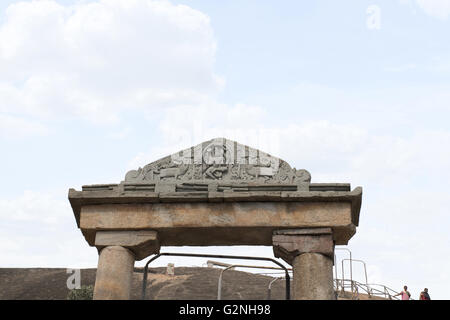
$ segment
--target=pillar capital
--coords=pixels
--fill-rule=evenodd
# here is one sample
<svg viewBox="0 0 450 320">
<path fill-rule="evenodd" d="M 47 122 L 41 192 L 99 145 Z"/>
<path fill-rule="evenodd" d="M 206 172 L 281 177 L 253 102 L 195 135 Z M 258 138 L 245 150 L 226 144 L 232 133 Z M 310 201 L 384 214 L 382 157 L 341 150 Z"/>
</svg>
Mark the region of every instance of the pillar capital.
<svg viewBox="0 0 450 320">
<path fill-rule="evenodd" d="M 305 228 L 303 229 L 295 229 L 277 230 L 273 232 L 273 249 L 275 257 L 281 258 L 288 263 L 292 265 L 294 258 L 299 255 L 306 253 L 318 253 L 326 256 L 334 260 L 334 244 L 332 230 L 331 228 Z"/>
<path fill-rule="evenodd" d="M 100 252 L 104 247 L 115 246 L 119 246 L 130 250 L 134 255 L 136 260 L 141 260 L 152 254 L 159 253 L 160 247 L 157 231 L 143 230 L 138 231 L 97 231 L 95 238 L 95 245 Z"/>
</svg>

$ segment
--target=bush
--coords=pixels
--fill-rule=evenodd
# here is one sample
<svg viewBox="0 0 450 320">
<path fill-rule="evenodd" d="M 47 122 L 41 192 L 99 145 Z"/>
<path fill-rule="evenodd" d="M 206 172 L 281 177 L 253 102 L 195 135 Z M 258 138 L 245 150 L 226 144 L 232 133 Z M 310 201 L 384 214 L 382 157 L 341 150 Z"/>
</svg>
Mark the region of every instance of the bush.
<svg viewBox="0 0 450 320">
<path fill-rule="evenodd" d="M 67 300 L 92 300 L 93 298 L 93 286 L 91 285 L 88 286 L 82 285 L 80 289 L 73 289 L 68 293 Z"/>
</svg>

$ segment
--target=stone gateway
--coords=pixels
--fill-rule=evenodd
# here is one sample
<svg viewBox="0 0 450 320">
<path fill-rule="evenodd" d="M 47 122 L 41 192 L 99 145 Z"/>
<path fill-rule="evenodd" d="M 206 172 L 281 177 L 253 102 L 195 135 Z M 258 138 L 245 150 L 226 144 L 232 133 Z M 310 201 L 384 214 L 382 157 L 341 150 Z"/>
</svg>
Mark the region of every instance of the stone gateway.
<svg viewBox="0 0 450 320">
<path fill-rule="evenodd" d="M 358 225 L 363 188 L 358 187 L 351 191 L 348 183 L 311 183 L 311 176 L 307 170 L 293 168 L 286 162 L 261 151 L 224 138 L 217 138 L 200 144 L 128 172 L 121 183 L 83 186 L 81 191 L 69 189 L 69 198 L 77 224 L 89 245 L 96 247 L 100 253 L 93 299 L 129 299 L 134 262 L 159 252 L 161 246 L 188 246 L 262 245 L 273 246 L 274 255 L 292 265 L 294 274 L 293 299 L 334 299 L 332 268 L 335 245 L 345 245 L 354 234 Z"/>
</svg>

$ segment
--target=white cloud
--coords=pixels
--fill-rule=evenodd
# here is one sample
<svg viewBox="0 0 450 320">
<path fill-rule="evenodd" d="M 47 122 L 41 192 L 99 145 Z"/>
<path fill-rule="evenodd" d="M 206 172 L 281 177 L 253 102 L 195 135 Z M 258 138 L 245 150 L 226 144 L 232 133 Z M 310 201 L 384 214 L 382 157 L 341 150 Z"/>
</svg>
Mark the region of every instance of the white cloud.
<svg viewBox="0 0 450 320">
<path fill-rule="evenodd" d="M 172 108 L 164 112 L 160 125 L 161 142 L 150 150 L 143 150 L 130 161 L 129 169 L 144 165 L 149 162 L 212 138 L 225 137 L 255 147 L 284 159 L 294 166 L 309 169 L 315 182 L 329 182 L 346 180 L 361 184 L 366 181 L 373 181 L 378 184 L 383 184 L 422 178 L 429 182 L 433 181 L 437 182 L 450 172 L 450 151 L 440 146 L 450 144 L 450 133 L 444 130 L 420 129 L 405 137 L 392 133 L 382 133 L 369 131 L 363 124 L 340 124 L 325 120 L 307 120 L 297 123 L 287 121 L 284 126 L 270 125 L 269 113 L 263 107 L 240 104 L 232 106 L 211 103 L 203 106 L 188 106 Z"/>
<path fill-rule="evenodd" d="M 364 259 L 368 265 L 369 281 L 385 284 L 396 289 L 407 283 L 415 293 L 427 286 L 431 287 L 437 296 L 443 297 L 444 288 L 439 284 L 449 280 L 445 270 L 450 261 L 442 257 L 442 247 L 430 248 L 429 243 L 442 243 L 444 228 L 448 221 L 445 210 L 449 206 L 445 191 L 436 191 L 433 187 L 450 180 L 450 152 L 442 146 L 450 145 L 450 134 L 445 131 L 419 129 L 411 135 L 400 137 L 396 135 L 374 133 L 360 125 L 339 124 L 329 121 L 306 121 L 298 123 L 289 120 L 285 126 L 267 125 L 269 115 L 262 107 L 239 104 L 232 106 L 215 104 L 200 106 L 186 106 L 168 109 L 163 115 L 160 128 L 161 142 L 150 150 L 143 150 L 133 161 L 129 168 L 140 166 L 209 138 L 224 136 L 253 146 L 260 140 L 260 148 L 284 159 L 292 165 L 310 170 L 314 182 L 348 182 L 365 187 L 361 217 L 361 224 L 356 235 L 350 243 L 355 259 Z M 23 236 L 17 233 L 8 237 L 18 241 L 5 255 L 17 263 L 26 263 L 16 252 L 26 252 L 31 262 L 44 263 L 44 257 L 51 257 L 44 265 L 55 265 L 58 259 L 72 265 L 75 257 L 64 255 L 65 248 L 70 248 L 88 264 L 95 265 L 96 253 L 88 248 L 76 229 L 70 208 L 62 196 L 27 192 L 17 198 L 0 201 L 0 211 L 2 220 L 14 225 L 21 223 L 42 223 L 36 230 L 56 229 L 57 225 L 72 235 L 59 245 L 56 252 L 44 252 L 37 254 L 26 245 L 33 239 L 32 235 Z M 59 237 L 68 237 L 52 231 L 50 236 L 40 240 L 39 246 L 48 246 Z M 355 278 L 363 279 L 362 271 L 355 268 Z M 264 137 L 276 138 L 274 144 L 270 144 Z M 264 255 L 271 255 L 271 248 L 264 248 Z M 407 272 L 396 266 L 410 265 Z M 196 262 L 176 261 L 181 264 L 195 264 Z M 274 152 L 270 147 L 277 144 L 278 152 Z M 417 273 L 421 274 L 421 280 L 417 282 Z M 441 262 L 430 264 L 429 260 Z M 62 216 L 63 222 L 56 224 Z"/>
<path fill-rule="evenodd" d="M 427 14 L 433 17 L 444 20 L 447 19 L 450 14 L 450 0 L 415 0 L 415 4 Z M 414 0 L 398 0 L 403 5 L 407 5 L 412 8 Z"/>
<path fill-rule="evenodd" d="M 49 131 L 45 126 L 34 120 L 30 120 L 25 118 L 0 113 L 0 138 L 8 138 L 6 139 L 15 138 L 20 138 L 31 135 L 46 135 Z"/>
<path fill-rule="evenodd" d="M 212 99 L 206 99 L 197 105 L 186 105 L 173 107 L 169 108 L 162 113 L 162 118 L 159 123 L 160 139 L 160 143 L 154 146 L 149 150 L 143 150 L 130 161 L 128 168 L 134 169 L 145 164 L 202 142 L 213 138 L 224 137 L 238 141 L 256 147 L 263 145 L 268 146 L 274 139 L 273 131 L 264 129 L 262 122 L 267 116 L 266 111 L 258 106 L 248 105 L 241 103 L 231 106 L 219 103 Z M 274 148 L 264 148 L 271 152 Z M 272 147 L 276 147 L 275 143 L 272 143 Z"/>
<path fill-rule="evenodd" d="M 58 116 L 79 117 L 95 122 L 113 123 L 119 121 L 119 112 L 132 109 L 142 109 L 147 111 L 188 102 L 195 103 L 204 96 L 214 95 L 223 86 L 223 80 L 214 73 L 216 44 L 208 16 L 185 5 L 174 5 L 167 1 L 139 0 L 103 0 L 66 6 L 51 0 L 12 3 L 7 9 L 0 30 L 0 112 L 12 113 L 46 118 Z"/>
<path fill-rule="evenodd" d="M 313 182 L 349 182 L 354 187 L 360 185 L 364 188 L 363 202 L 359 230 L 349 244 L 355 259 L 365 260 L 368 267 L 369 282 L 382 283 L 397 290 L 407 283 L 415 294 L 426 286 L 430 287 L 437 297 L 445 297 L 445 289 L 441 284 L 448 280 L 445 270 L 450 261 L 442 255 L 441 247 L 430 247 L 429 243 L 442 243 L 445 239 L 444 226 L 449 223 L 445 210 L 450 204 L 445 194 L 450 178 L 450 151 L 444 147 L 450 144 L 450 132 L 420 125 L 404 135 L 394 131 L 371 130 L 363 120 L 357 123 L 326 120 L 305 120 L 294 122 L 299 118 L 287 119 L 280 125 L 270 120 L 272 115 L 260 106 L 249 106 L 242 104 L 233 106 L 212 104 L 208 106 L 188 106 L 171 110 L 163 114 L 160 128 L 161 142 L 150 150 L 143 150 L 130 164 L 130 169 L 142 166 L 161 157 L 214 137 L 225 137 L 256 147 L 280 157 L 298 168 L 305 168 L 311 172 Z M 398 92 L 399 96 L 395 96 L 383 104 L 376 99 L 370 102 L 372 108 L 378 112 L 377 117 L 371 117 L 372 121 L 383 121 L 386 117 L 385 111 L 394 107 L 400 112 L 431 113 L 430 108 L 436 111 L 445 110 L 447 98 L 441 89 L 424 88 L 419 95 L 413 94 L 405 98 L 405 94 L 414 90 L 402 88 Z M 309 93 L 300 103 L 309 105 L 310 99 L 316 102 L 310 88 L 334 99 L 336 108 L 357 101 L 357 108 L 366 99 L 354 97 L 351 93 L 304 84 L 301 89 Z M 358 267 L 355 271 L 355 279 L 364 280 L 363 269 Z M 430 107 L 430 98 L 436 96 L 436 102 Z M 330 101 L 325 99 L 318 104 L 325 105 Z M 388 93 L 382 97 L 391 97 Z"/>
<path fill-rule="evenodd" d="M 417 69 L 417 65 L 413 63 L 407 63 L 409 64 L 405 64 L 397 66 L 385 67 L 384 70 L 390 72 L 406 72 Z"/>
<path fill-rule="evenodd" d="M 151 132 L 156 138 L 151 150 L 143 149 L 128 165 L 132 169 L 210 138 L 225 137 L 247 144 L 281 157 L 294 166 L 310 170 L 314 182 L 347 182 L 365 187 L 360 227 L 351 245 L 355 247 L 355 258 L 365 259 L 369 264 L 369 278 L 399 287 L 402 276 L 414 278 L 416 270 L 437 287 L 449 280 L 446 272 L 450 262 L 442 252 L 442 245 L 426 247 L 425 243 L 442 243 L 447 240 L 443 226 L 449 223 L 444 210 L 449 205 L 445 192 L 436 192 L 435 188 L 447 191 L 450 170 L 449 131 L 437 129 L 449 108 L 449 90 L 447 85 L 382 89 L 370 92 L 342 90 L 304 82 L 286 94 L 277 95 L 271 103 L 279 109 L 269 113 L 264 107 L 240 103 L 229 105 L 217 102 L 216 95 L 225 82 L 213 72 L 216 46 L 209 18 L 201 12 L 165 1 L 135 0 L 107 0 L 64 6 L 54 1 L 43 0 L 17 3 L 9 6 L 0 28 L 0 136 L 46 134 L 48 129 L 35 119 L 45 120 L 63 116 L 84 118 L 94 122 L 118 123 L 121 114 L 136 109 L 146 112 L 148 117 L 160 116 L 159 132 Z M 89 248 L 77 229 L 65 192 L 58 194 L 27 191 L 16 197 L 0 198 L 0 246 L 2 266 L 76 266 L 80 258 L 85 265 L 96 266 L 96 249 Z M 416 2 L 426 13 L 443 19 L 448 17 L 448 1 L 427 1 Z M 112 139 L 127 137 L 134 129 L 125 128 L 104 134 Z M 421 64 L 406 64 L 390 71 L 421 70 Z M 406 262 L 411 267 L 406 275 L 398 266 Z M 284 111 L 282 124 L 271 121 Z M 436 68 L 447 63 L 446 57 L 436 62 Z M 261 251 L 271 255 L 270 247 Z M 408 126 L 413 128 L 407 132 L 401 131 Z"/>
<path fill-rule="evenodd" d="M 410 63 L 394 66 L 388 66 L 382 69 L 387 72 L 399 73 L 414 72 L 425 72 L 433 74 L 445 74 L 449 73 L 450 69 L 450 58 L 447 56 L 436 56 L 423 63 L 419 64 L 414 63 Z"/>
<path fill-rule="evenodd" d="M 419 7 L 425 11 L 428 15 L 441 19 L 447 19 L 450 14 L 450 0 L 416 0 L 417 3 Z"/>
<path fill-rule="evenodd" d="M 91 267 L 97 264 L 97 254 L 96 250 L 88 246 L 80 231 L 76 227 L 75 219 L 67 197 L 67 190 L 59 192 L 48 192 L 24 191 L 21 195 L 14 197 L 0 197 L 0 252 L 0 263 L 1 267 Z"/>
<path fill-rule="evenodd" d="M 41 222 L 50 225 L 56 225 L 67 218 L 68 211 L 70 214 L 70 205 L 62 193 L 57 194 L 53 194 L 49 192 L 38 192 L 27 190 L 23 192 L 23 194 L 15 198 L 4 199 L 0 198 L 0 217 L 3 221 L 7 220 L 12 221 L 16 221 Z"/>
</svg>

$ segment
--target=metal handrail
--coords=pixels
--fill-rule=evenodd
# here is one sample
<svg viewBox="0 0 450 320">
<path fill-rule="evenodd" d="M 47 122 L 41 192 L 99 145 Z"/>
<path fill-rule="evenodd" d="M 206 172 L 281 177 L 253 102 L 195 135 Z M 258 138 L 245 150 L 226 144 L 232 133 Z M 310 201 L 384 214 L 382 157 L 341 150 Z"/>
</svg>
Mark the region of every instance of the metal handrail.
<svg viewBox="0 0 450 320">
<path fill-rule="evenodd" d="M 352 273 L 352 253 L 350 249 L 346 248 L 335 248 L 335 250 L 344 250 L 348 252 L 349 253 L 350 267 L 350 279 L 353 280 Z M 336 254 L 334 254 L 335 266 L 335 276 L 337 279 L 337 267 Z M 342 279 L 344 279 L 344 269 L 342 265 Z"/>
<path fill-rule="evenodd" d="M 395 298 L 394 299 L 394 300 L 398 300 L 398 298 L 393 296 L 396 294 L 398 294 L 398 292 L 393 289 L 390 288 L 384 285 L 380 284 L 369 284 L 369 287 L 370 285 L 372 291 L 375 290 L 378 292 L 382 292 L 384 295 L 389 297 L 389 299 Z M 382 287 L 383 291 L 380 290 L 372 287 L 377 286 Z"/>
<path fill-rule="evenodd" d="M 223 273 L 231 268 L 237 267 L 241 265 L 231 265 L 221 270 L 219 277 L 218 284 L 218 289 L 217 300 L 221 300 L 221 291 L 222 279 Z"/>
<path fill-rule="evenodd" d="M 290 277 L 288 269 L 282 264 L 274 259 L 265 257 L 238 256 L 232 255 L 223 255 L 201 254 L 179 253 L 171 253 L 165 252 L 167 253 L 161 253 L 157 254 L 148 260 L 144 268 L 143 282 L 142 289 L 141 299 L 145 301 L 148 273 L 148 267 L 151 262 L 157 259 L 162 256 L 170 256 L 193 257 L 201 257 L 214 258 L 231 259 L 250 260 L 269 261 L 276 264 L 281 267 L 285 272 L 286 286 L 286 300 L 290 300 Z"/>
<path fill-rule="evenodd" d="M 350 261 L 351 263 L 352 264 L 355 260 L 355 262 L 359 262 L 363 263 L 364 267 L 366 283 L 367 286 L 368 281 L 367 270 L 365 262 L 363 260 L 351 259 L 342 259 L 341 263 L 342 265 L 342 270 L 344 267 L 344 261 Z M 351 280 L 353 280 L 352 278 Z"/>
<path fill-rule="evenodd" d="M 357 281 L 348 279 L 335 279 L 335 283 L 336 291 L 345 291 L 345 288 L 351 288 L 351 292 L 354 297 L 355 292 L 357 297 L 359 294 L 359 288 L 365 292 L 370 296 L 382 296 L 391 300 L 400 300 L 393 295 L 399 293 L 394 290 L 384 285 L 380 284 L 363 284 Z M 381 286 L 383 290 L 378 289 L 373 286 Z M 350 284 L 345 285 L 349 282 Z"/>
<path fill-rule="evenodd" d="M 221 295 L 222 283 L 223 273 L 228 270 L 237 267 L 242 268 L 246 268 L 265 269 L 273 269 L 276 267 L 257 266 L 244 265 L 240 265 L 236 264 L 237 265 L 229 265 L 222 269 L 219 276 L 218 285 L 218 289 L 217 300 L 221 300 Z"/>
<path fill-rule="evenodd" d="M 348 250 L 351 259 L 341 259 L 342 271 L 342 279 L 338 279 L 337 275 L 336 256 L 334 254 L 335 264 L 335 284 L 337 292 L 340 290 L 344 292 L 346 288 L 349 288 L 353 296 L 358 297 L 360 290 L 368 294 L 369 297 L 374 296 L 382 296 L 391 300 L 400 300 L 394 295 L 399 293 L 398 292 L 384 285 L 380 284 L 369 284 L 368 281 L 367 270 L 366 263 L 362 260 L 352 259 L 352 255 L 351 251 L 347 248 L 335 248 L 335 250 Z M 365 284 L 361 283 L 357 281 L 353 280 L 352 268 L 353 262 L 361 262 L 364 266 L 365 280 Z M 344 261 L 350 261 L 350 279 L 344 279 Z M 376 287 L 382 287 L 379 289 Z"/>
<path fill-rule="evenodd" d="M 213 266 L 226 267 L 230 266 L 232 264 L 229 264 L 221 262 L 216 261 L 208 260 L 206 263 L 208 267 Z"/>
<path fill-rule="evenodd" d="M 225 263 L 217 261 L 208 260 L 207 263 L 207 265 L 222 267 L 228 267 L 233 265 L 231 264 Z M 241 267 L 253 267 L 261 269 L 282 270 L 285 271 L 285 268 L 274 267 L 264 266 L 251 265 L 247 265 L 245 266 L 238 266 Z M 292 268 L 287 268 L 287 270 L 292 272 Z M 284 273 L 281 271 L 277 273 Z M 237 266 L 236 264 L 235 266 Z"/>
</svg>

